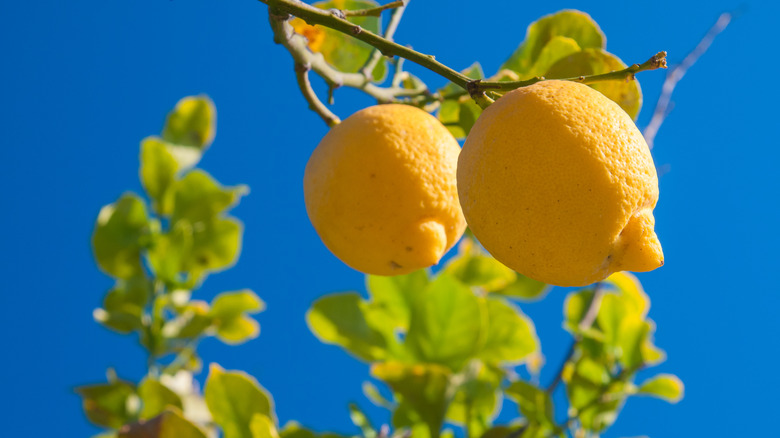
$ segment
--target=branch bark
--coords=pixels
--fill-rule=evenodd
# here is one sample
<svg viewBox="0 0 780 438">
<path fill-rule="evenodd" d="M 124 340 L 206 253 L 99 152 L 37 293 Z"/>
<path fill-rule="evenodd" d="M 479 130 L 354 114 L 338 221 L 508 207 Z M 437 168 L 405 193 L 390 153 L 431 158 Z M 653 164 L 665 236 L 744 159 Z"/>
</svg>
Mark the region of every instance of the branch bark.
<svg viewBox="0 0 780 438">
<path fill-rule="evenodd" d="M 685 57 L 681 63 L 677 65 L 668 72 L 664 83 L 652 117 L 645 129 L 643 133 L 649 148 L 652 149 L 654 144 L 654 140 L 662 124 L 668 115 L 671 109 L 671 96 L 678 82 L 684 77 L 688 70 L 708 49 L 717 35 L 721 33 L 728 25 L 731 21 L 733 17 L 733 13 L 723 13 L 691 52 Z"/>
</svg>

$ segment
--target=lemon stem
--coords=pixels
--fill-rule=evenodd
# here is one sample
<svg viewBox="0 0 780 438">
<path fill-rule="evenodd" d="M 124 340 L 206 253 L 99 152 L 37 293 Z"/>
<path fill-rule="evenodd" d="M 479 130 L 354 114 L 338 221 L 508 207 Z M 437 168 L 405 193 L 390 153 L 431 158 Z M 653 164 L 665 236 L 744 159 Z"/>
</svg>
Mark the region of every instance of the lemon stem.
<svg viewBox="0 0 780 438">
<path fill-rule="evenodd" d="M 297 63 L 295 65 L 295 73 L 298 84 L 305 98 L 309 105 L 309 108 L 321 117 L 330 128 L 340 123 L 340 119 L 331 111 L 327 107 L 318 97 L 312 87 L 308 77 L 308 73 L 311 69 L 309 65 Z"/>
</svg>

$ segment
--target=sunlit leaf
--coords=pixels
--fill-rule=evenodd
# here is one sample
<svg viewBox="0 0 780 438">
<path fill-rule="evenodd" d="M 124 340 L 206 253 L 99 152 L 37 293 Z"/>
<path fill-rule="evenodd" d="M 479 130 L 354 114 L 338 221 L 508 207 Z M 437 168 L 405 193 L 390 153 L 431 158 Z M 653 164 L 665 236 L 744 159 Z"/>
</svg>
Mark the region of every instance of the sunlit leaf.
<svg viewBox="0 0 780 438">
<path fill-rule="evenodd" d="M 624 404 L 626 395 L 625 390 L 626 384 L 621 381 L 614 381 L 606 387 L 606 391 L 602 388 L 598 397 L 585 404 L 578 413 L 579 420 L 585 429 L 596 432 L 601 432 L 613 424 L 617 417 L 619 412 Z"/>
<path fill-rule="evenodd" d="M 213 320 L 209 315 L 209 307 L 207 303 L 199 300 L 191 300 L 183 307 L 178 310 L 178 315 L 174 318 L 167 320 L 162 329 L 162 334 L 169 338 L 191 338 L 199 336 L 212 325 Z"/>
<path fill-rule="evenodd" d="M 580 330 L 579 326 L 585 315 L 591 302 L 593 299 L 594 291 L 589 289 L 581 290 L 580 291 L 572 292 L 568 294 L 564 303 L 564 328 L 573 333 L 578 333 Z"/>
<path fill-rule="evenodd" d="M 367 62 L 373 50 L 371 46 L 348 35 L 319 25 L 311 26 L 299 18 L 295 18 L 290 22 L 295 31 L 307 38 L 309 49 L 316 53 L 321 53 L 327 62 L 342 71 L 351 73 L 359 71 Z M 312 5 L 322 9 L 356 10 L 377 7 L 377 2 L 364 0 L 335 0 L 315 3 Z M 381 21 L 379 17 L 373 16 L 349 16 L 348 20 L 366 30 L 379 34 Z M 379 82 L 386 76 L 386 63 L 381 59 L 373 73 L 373 78 Z"/>
<path fill-rule="evenodd" d="M 492 291 L 505 287 L 516 279 L 517 275 L 514 271 L 504 265 L 489 255 L 470 252 L 463 252 L 451 260 L 445 267 L 443 271 L 453 276 L 466 285 L 479 287 L 487 291 Z"/>
<path fill-rule="evenodd" d="M 553 65 L 559 60 L 575 53 L 580 52 L 581 48 L 574 39 L 563 36 L 555 36 L 548 41 L 541 51 L 533 64 L 528 71 L 523 74 L 522 78 L 524 79 L 546 75 L 552 65 Z"/>
<path fill-rule="evenodd" d="M 148 420 L 144 420 L 124 426 L 119 431 L 118 438 L 207 438 L 207 435 L 197 426 L 186 419 L 178 408 L 172 408 L 170 407 L 157 416 Z"/>
<path fill-rule="evenodd" d="M 549 394 L 545 391 L 525 381 L 518 380 L 513 382 L 505 391 L 508 396 L 516 401 L 521 412 L 529 422 L 545 426 L 550 426 L 554 425 L 554 409 L 552 400 Z"/>
<path fill-rule="evenodd" d="M 179 168 L 179 164 L 166 143 L 157 137 L 148 137 L 141 142 L 140 167 L 140 178 L 143 186 L 152 201 L 152 208 L 159 213 L 166 216 L 172 214 L 173 204 L 173 192 L 169 190 L 175 180 L 175 176 Z"/>
<path fill-rule="evenodd" d="M 504 299 L 496 297 L 488 297 L 486 301 L 487 315 L 487 333 L 482 347 L 477 356 L 488 363 L 504 365 L 508 363 L 516 364 L 521 362 L 539 349 L 539 344 L 532 321 L 518 308 Z"/>
<path fill-rule="evenodd" d="M 108 328 L 123 333 L 129 333 L 142 327 L 142 318 L 145 307 L 151 295 L 151 285 L 146 277 L 133 277 L 126 280 L 118 280 L 114 288 L 106 294 L 102 309 L 96 309 L 93 313 L 94 319 Z"/>
<path fill-rule="evenodd" d="M 212 101 L 206 96 L 189 96 L 180 100 L 172 111 L 168 114 L 162 134 L 163 140 L 177 145 L 193 147 L 202 150 L 206 149 L 214 139 L 216 127 L 216 109 Z"/>
<path fill-rule="evenodd" d="M 248 188 L 242 185 L 234 187 L 228 187 L 220 186 L 207 172 L 197 169 L 188 173 L 176 183 L 175 207 L 172 220 L 174 222 L 185 218 L 192 224 L 211 220 L 219 214 L 234 206 L 242 196 L 248 193 Z"/>
<path fill-rule="evenodd" d="M 241 371 L 225 371 L 216 364 L 212 364 L 208 378 L 205 384 L 204 395 L 206 403 L 215 423 L 221 427 L 225 438 L 252 438 L 250 427 L 251 421 L 256 414 L 261 414 L 271 418 L 275 418 L 272 399 L 266 390 L 260 386 L 254 378 Z"/>
<path fill-rule="evenodd" d="M 381 309 L 394 321 L 397 327 L 407 331 L 409 323 L 411 302 L 417 298 L 421 292 L 428 284 L 428 275 L 423 269 L 408 274 L 395 276 L 367 276 L 367 287 L 371 296 L 374 307 Z"/>
<path fill-rule="evenodd" d="M 571 368 L 569 372 L 569 376 L 565 378 L 566 384 L 566 390 L 570 405 L 576 409 L 581 409 L 591 404 L 600 397 L 604 387 L 609 383 L 610 379 L 609 371 L 603 363 L 595 360 L 588 356 L 581 356 Z"/>
<path fill-rule="evenodd" d="M 279 433 L 281 438 L 347 438 L 343 435 L 336 434 L 332 433 L 316 433 L 302 426 L 294 421 L 289 421 Z"/>
<path fill-rule="evenodd" d="M 486 367 L 477 361 L 473 361 L 469 366 L 473 371 L 462 373 L 457 389 L 447 411 L 447 418 L 449 422 L 468 428 L 468 436 L 481 436 L 489 427 L 499 410 L 502 399 L 502 394 L 499 390 L 502 376 L 495 373 L 488 372 Z"/>
<path fill-rule="evenodd" d="M 677 376 L 670 374 L 660 374 L 647 380 L 641 384 L 638 390 L 638 394 L 654 396 L 665 400 L 671 403 L 677 403 L 683 398 L 684 392 L 684 387 L 683 383 Z"/>
<path fill-rule="evenodd" d="M 377 436 L 377 432 L 371 423 L 367 415 L 354 403 L 350 403 L 349 406 L 350 419 L 354 425 L 358 426 L 361 430 L 363 438 L 374 438 Z"/>
<path fill-rule="evenodd" d="M 370 325 L 365 316 L 365 309 L 367 305 L 356 292 L 328 295 L 315 301 L 306 316 L 308 324 L 312 332 L 322 341 L 326 343 L 339 345 L 355 356 L 366 361 L 381 360 L 387 356 L 387 344 L 385 336 L 378 330 Z"/>
<path fill-rule="evenodd" d="M 559 36 L 571 39 L 581 48 L 604 48 L 605 38 L 600 28 L 590 16 L 582 12 L 574 10 L 564 10 L 559 12 L 545 16 L 528 26 L 525 39 L 505 63 L 500 67 L 515 71 L 522 77 L 526 76 L 540 57 L 540 55 L 547 44 L 554 38 Z"/>
<path fill-rule="evenodd" d="M 632 312 L 643 318 L 646 316 L 650 306 L 650 299 L 644 291 L 640 282 L 633 274 L 626 272 L 616 272 L 609 276 L 604 283 L 615 288 L 625 300 Z"/>
<path fill-rule="evenodd" d="M 132 383 L 120 380 L 116 380 L 108 383 L 82 386 L 75 389 L 82 398 L 82 403 L 84 411 L 89 421 L 96 425 L 111 428 L 117 429 L 130 420 L 137 414 L 130 409 L 128 399 L 135 396 L 135 387 Z"/>
<path fill-rule="evenodd" d="M 456 138 L 463 138 L 467 135 L 482 111 L 482 110 L 465 92 L 461 87 L 453 83 L 450 83 L 437 91 L 445 99 L 441 105 L 437 116 L 440 120 Z M 471 79 L 483 79 L 484 75 L 479 62 L 460 72 Z"/>
<path fill-rule="evenodd" d="M 279 434 L 273 420 L 267 416 L 262 414 L 255 414 L 252 418 L 249 426 L 252 438 L 279 438 Z"/>
<path fill-rule="evenodd" d="M 552 65 L 544 76 L 551 79 L 567 78 L 600 74 L 623 69 L 627 67 L 618 57 L 600 48 L 590 48 L 570 55 L 560 59 Z M 637 119 L 642 103 L 642 95 L 638 80 L 612 80 L 593 83 L 589 85 L 620 105 L 633 119 Z"/>
<path fill-rule="evenodd" d="M 394 424 L 398 427 L 407 427 L 419 421 L 425 425 L 429 436 L 437 436 L 443 424 L 447 406 L 446 395 L 450 374 L 447 368 L 433 364 L 422 364 L 410 365 L 397 362 L 376 363 L 370 370 L 374 377 L 384 381 L 393 389 L 400 401 L 399 408 L 394 416 Z"/>
<path fill-rule="evenodd" d="M 495 294 L 502 295 L 514 299 L 525 301 L 535 301 L 541 299 L 550 291 L 551 287 L 544 283 L 527 277 L 517 273 L 514 280 L 504 287 L 491 291 Z"/>
<path fill-rule="evenodd" d="M 142 407 L 140 415 L 140 419 L 149 419 L 155 417 L 163 412 L 167 407 L 172 406 L 182 410 L 182 401 L 178 395 L 157 380 L 147 377 L 140 384 L 138 388 L 138 395 L 141 399 Z"/>
<path fill-rule="evenodd" d="M 467 286 L 445 273 L 440 273 L 420 294 L 417 304 L 412 310 L 409 330 L 405 339 L 405 344 L 421 361 L 445 365 L 456 371 L 481 348 L 480 341 L 484 335 L 483 331 L 486 324 L 486 310 L 484 304 Z"/>
<path fill-rule="evenodd" d="M 382 395 L 377 387 L 372 383 L 367 381 L 363 382 L 362 389 L 363 393 L 374 405 L 378 406 L 383 407 L 389 410 L 394 410 L 394 403 L 388 400 Z"/>
<path fill-rule="evenodd" d="M 100 210 L 92 237 L 92 245 L 95 258 L 101 270 L 115 278 L 126 279 L 144 274 L 140 256 L 142 247 L 141 237 L 148 233 L 149 222 L 145 204 L 136 194 L 126 193 L 116 203 L 105 206 Z"/>
</svg>

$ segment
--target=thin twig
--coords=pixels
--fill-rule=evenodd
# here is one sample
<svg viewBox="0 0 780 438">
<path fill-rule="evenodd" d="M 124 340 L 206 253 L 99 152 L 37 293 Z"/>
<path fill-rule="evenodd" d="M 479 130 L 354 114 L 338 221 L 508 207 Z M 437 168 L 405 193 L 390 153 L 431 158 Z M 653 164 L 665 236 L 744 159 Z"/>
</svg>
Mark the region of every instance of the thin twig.
<svg viewBox="0 0 780 438">
<path fill-rule="evenodd" d="M 271 14 L 277 14 L 284 13 L 293 15 L 302 19 L 312 26 L 318 24 L 351 36 L 376 48 L 385 56 L 400 56 L 440 75 L 461 87 L 465 88 L 471 79 L 455 70 L 437 61 L 434 56 L 421 53 L 388 40 L 353 23 L 330 11 L 326 11 L 304 3 L 292 0 L 267 0 Z"/>
<path fill-rule="evenodd" d="M 307 65 L 296 63 L 295 66 L 295 71 L 296 77 L 299 87 L 311 110 L 317 113 L 330 128 L 340 123 L 340 119 L 321 102 L 312 87 L 308 77 L 308 73 L 311 68 Z"/>
<path fill-rule="evenodd" d="M 336 69 L 326 62 L 322 54 L 311 52 L 307 46 L 307 40 L 303 35 L 297 34 L 285 16 L 279 16 L 271 14 L 269 18 L 276 42 L 282 45 L 289 51 L 296 63 L 308 66 L 326 81 L 330 88 L 335 88 L 346 86 L 359 89 L 381 102 L 391 102 L 403 97 L 418 95 L 428 88 L 406 89 L 399 87 L 381 87 L 372 83 L 361 73 L 345 73 Z"/>
<path fill-rule="evenodd" d="M 383 11 L 390 9 L 400 8 L 404 7 L 406 2 L 402 0 L 397 0 L 384 5 L 372 8 L 357 10 L 343 10 L 344 16 L 380 16 Z"/>
<path fill-rule="evenodd" d="M 666 52 L 662 51 L 653 56 L 642 64 L 634 64 L 624 69 L 602 74 L 586 76 L 582 76 L 559 79 L 587 84 L 604 81 L 615 80 L 632 80 L 636 73 L 667 67 L 666 60 Z M 490 90 L 509 91 L 514 89 L 531 85 L 546 80 L 544 77 L 537 77 L 526 80 L 518 81 L 491 81 L 473 80 L 469 85 L 468 91 L 472 95 L 477 92 Z"/>
<path fill-rule="evenodd" d="M 603 294 L 603 284 L 600 282 L 595 285 L 593 294 L 590 299 L 583 317 L 577 326 L 580 332 L 590 329 L 595 321 Z M 563 374 L 567 363 L 571 361 L 576 351 L 576 347 L 583 338 L 578 334 L 573 341 L 566 355 L 553 379 L 546 389 L 546 392 L 550 394 L 553 393 L 557 386 L 562 380 Z"/>
<path fill-rule="evenodd" d="M 722 13 L 716 22 L 707 32 L 694 49 L 685 57 L 681 63 L 677 65 L 668 72 L 662 87 L 662 91 L 655 108 L 652 118 L 645 129 L 643 134 L 650 149 L 652 149 L 655 137 L 663 122 L 670 112 L 671 96 L 678 82 L 683 78 L 687 71 L 708 49 L 718 34 L 720 34 L 728 25 L 733 17 L 733 13 Z"/>
<path fill-rule="evenodd" d="M 389 22 L 384 34 L 384 38 L 392 42 L 394 34 L 400 22 L 409 0 L 402 2 L 402 5 L 393 11 Z M 368 78 L 372 75 L 374 69 L 382 57 L 382 52 L 378 49 L 374 48 L 369 59 L 361 70 L 364 76 Z"/>
</svg>

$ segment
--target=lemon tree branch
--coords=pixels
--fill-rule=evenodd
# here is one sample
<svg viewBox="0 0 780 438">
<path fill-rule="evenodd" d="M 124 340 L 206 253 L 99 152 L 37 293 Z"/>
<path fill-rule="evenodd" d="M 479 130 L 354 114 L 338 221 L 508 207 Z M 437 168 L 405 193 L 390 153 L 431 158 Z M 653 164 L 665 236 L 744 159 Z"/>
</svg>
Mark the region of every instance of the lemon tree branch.
<svg viewBox="0 0 780 438">
<path fill-rule="evenodd" d="M 406 0 L 403 5 L 395 9 L 392 14 L 387 27 L 384 33 L 384 38 L 391 41 L 403 15 L 406 6 L 409 0 Z M 372 53 L 369 59 L 361 70 L 364 76 L 369 77 L 380 60 L 382 56 L 381 51 L 375 48 Z"/>
<path fill-rule="evenodd" d="M 653 56 L 642 64 L 634 64 L 624 69 L 602 74 L 585 76 L 582 76 L 560 79 L 569 81 L 587 84 L 598 82 L 614 80 L 632 80 L 637 73 L 644 71 L 653 70 L 667 67 L 666 58 L 667 53 L 662 51 Z M 498 91 L 508 91 L 527 86 L 546 80 L 544 77 L 535 77 L 527 80 L 517 81 L 491 81 L 475 80 L 468 83 L 467 91 L 472 95 L 489 90 Z"/>
<path fill-rule="evenodd" d="M 297 64 L 309 66 L 311 70 L 319 75 L 333 88 L 344 86 L 360 89 L 383 103 L 394 101 L 401 97 L 416 96 L 425 91 L 424 87 L 412 89 L 406 89 L 398 86 L 384 87 L 377 86 L 361 73 L 344 73 L 334 68 L 326 62 L 322 54 L 311 52 L 307 46 L 307 41 L 305 37 L 296 33 L 287 20 L 288 17 L 270 14 L 270 22 L 276 42 L 284 46 L 290 53 Z"/>
<path fill-rule="evenodd" d="M 373 8 L 358 10 L 347 10 L 343 11 L 345 16 L 380 16 L 383 11 L 390 9 L 400 8 L 404 7 L 406 2 L 402 0 L 397 0 L 384 5 Z"/>
<path fill-rule="evenodd" d="M 715 24 L 711 27 L 693 50 L 685 57 L 681 63 L 677 65 L 669 71 L 662 87 L 662 91 L 657 102 L 652 118 L 646 127 L 643 133 L 650 149 L 652 149 L 655 137 L 663 122 L 669 113 L 671 101 L 671 96 L 677 84 L 684 76 L 688 70 L 708 49 L 717 35 L 721 33 L 729 24 L 733 17 L 733 13 L 723 13 L 719 17 Z"/>
<path fill-rule="evenodd" d="M 462 88 L 466 88 L 471 79 L 455 70 L 437 61 L 433 55 L 427 55 L 384 38 L 357 25 L 346 20 L 341 11 L 335 10 L 326 11 L 295 0 L 268 0 L 262 2 L 268 4 L 273 15 L 290 14 L 302 19 L 311 25 L 321 25 L 351 36 L 372 46 L 380 51 L 382 55 L 389 57 L 396 56 L 402 57 L 434 72 L 449 80 Z"/>
<path fill-rule="evenodd" d="M 296 77 L 299 87 L 308 103 L 310 109 L 318 114 L 330 128 L 341 122 L 340 119 L 322 103 L 311 86 L 308 76 L 309 69 L 311 69 L 309 65 L 296 63 L 295 68 Z"/>
</svg>

